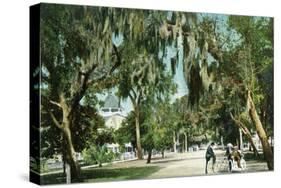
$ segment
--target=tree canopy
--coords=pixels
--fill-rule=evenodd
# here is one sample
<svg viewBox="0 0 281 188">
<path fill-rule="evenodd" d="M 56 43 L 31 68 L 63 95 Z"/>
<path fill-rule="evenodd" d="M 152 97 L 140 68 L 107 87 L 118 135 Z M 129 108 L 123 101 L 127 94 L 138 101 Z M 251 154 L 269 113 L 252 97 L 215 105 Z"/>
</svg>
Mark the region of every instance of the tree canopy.
<svg viewBox="0 0 281 188">
<path fill-rule="evenodd" d="M 242 129 L 250 143 L 253 129 L 258 133 L 269 169 L 273 169 L 273 157 L 267 136 L 273 136 L 273 19 L 264 17 L 234 16 L 164 11 L 124 9 L 118 8 L 44 4 L 41 8 L 40 32 L 41 65 L 40 69 L 41 77 L 40 89 L 41 93 L 41 118 L 40 133 L 42 137 L 42 157 L 48 157 L 58 153 L 63 153 L 66 161 L 71 167 L 73 181 L 79 180 L 80 166 L 75 153 L 84 151 L 88 162 L 95 160 L 101 164 L 107 151 L 103 145 L 108 142 L 131 143 L 137 150 L 137 158 L 143 159 L 143 148 L 151 156 L 152 150 L 163 151 L 176 146 L 177 134 L 184 134 L 186 152 L 188 141 L 192 142 L 196 136 L 204 136 L 205 141 L 210 139 L 219 140 L 221 135 L 234 142 L 238 136 L 238 129 Z M 132 109 L 118 130 L 105 129 L 105 122 L 98 109 L 102 101 L 99 95 L 113 90 L 122 103 L 129 98 Z M 179 72 L 183 74 L 186 91 L 178 98 L 174 98 L 180 91 L 175 79 Z"/>
</svg>

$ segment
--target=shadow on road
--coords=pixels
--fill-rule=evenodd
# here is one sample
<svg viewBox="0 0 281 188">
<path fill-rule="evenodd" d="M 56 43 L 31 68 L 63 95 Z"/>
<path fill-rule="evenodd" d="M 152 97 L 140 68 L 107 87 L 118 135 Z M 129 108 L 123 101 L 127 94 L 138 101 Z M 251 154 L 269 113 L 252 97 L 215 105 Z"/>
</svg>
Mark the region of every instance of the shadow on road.
<svg viewBox="0 0 281 188">
<path fill-rule="evenodd" d="M 204 158 L 202 157 L 194 157 L 190 158 L 186 158 L 174 159 L 169 159 L 165 160 L 165 159 L 154 161 L 152 159 L 151 163 L 156 164 L 161 163 L 165 163 L 176 162 L 183 161 L 187 160 L 185 161 L 194 160 L 200 160 L 198 159 L 202 160 Z"/>
</svg>

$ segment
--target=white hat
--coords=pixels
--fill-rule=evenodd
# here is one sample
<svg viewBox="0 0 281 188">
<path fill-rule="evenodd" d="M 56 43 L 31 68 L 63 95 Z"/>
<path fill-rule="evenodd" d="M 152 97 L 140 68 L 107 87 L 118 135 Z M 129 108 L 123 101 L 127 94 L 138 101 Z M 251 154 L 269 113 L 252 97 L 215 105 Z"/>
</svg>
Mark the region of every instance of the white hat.
<svg viewBox="0 0 281 188">
<path fill-rule="evenodd" d="M 230 142 L 229 144 L 228 142 L 227 147 L 233 147 L 233 146 Z"/>
</svg>

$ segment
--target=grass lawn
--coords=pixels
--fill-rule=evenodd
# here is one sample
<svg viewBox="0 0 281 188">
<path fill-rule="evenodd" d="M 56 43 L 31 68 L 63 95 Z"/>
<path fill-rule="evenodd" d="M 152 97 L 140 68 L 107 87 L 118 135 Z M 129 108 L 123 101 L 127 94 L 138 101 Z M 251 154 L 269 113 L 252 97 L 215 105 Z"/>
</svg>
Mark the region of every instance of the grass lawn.
<svg viewBox="0 0 281 188">
<path fill-rule="evenodd" d="M 126 180 L 135 179 L 139 179 L 144 178 L 155 172 L 156 172 L 161 168 L 157 166 L 149 166 L 147 167 L 138 167 L 122 168 L 112 169 L 96 168 L 86 169 L 82 170 L 81 175 L 81 182 L 96 182 L 115 181 Z M 65 176 L 61 173 L 57 174 L 46 175 L 41 177 L 41 183 L 44 184 L 63 184 L 67 181 L 66 180 Z"/>
</svg>

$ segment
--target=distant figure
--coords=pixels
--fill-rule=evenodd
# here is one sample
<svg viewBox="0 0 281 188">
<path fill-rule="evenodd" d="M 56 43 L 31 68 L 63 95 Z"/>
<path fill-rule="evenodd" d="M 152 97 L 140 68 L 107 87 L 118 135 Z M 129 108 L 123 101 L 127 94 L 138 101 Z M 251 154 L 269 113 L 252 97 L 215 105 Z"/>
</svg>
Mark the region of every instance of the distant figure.
<svg viewBox="0 0 281 188">
<path fill-rule="evenodd" d="M 233 170 L 232 169 L 232 161 L 233 163 L 232 159 L 233 161 L 232 157 L 233 145 L 230 143 L 228 143 L 226 147 L 226 151 L 225 155 L 227 156 L 227 160 L 229 161 L 229 171 Z"/>
<path fill-rule="evenodd" d="M 226 147 L 226 151 L 225 155 L 226 155 L 228 160 L 231 160 L 232 158 L 231 154 L 232 156 L 233 146 L 231 143 L 228 143 Z"/>
<path fill-rule="evenodd" d="M 213 164 L 212 162 L 212 168 L 214 171 L 214 166 L 216 159 L 215 152 L 214 154 L 213 148 L 215 144 L 213 141 L 208 147 L 206 151 L 205 157 L 206 159 L 206 161 L 205 174 L 208 174 L 208 170 L 207 166 L 208 168 L 208 163 L 212 157 L 213 162 L 212 160 Z"/>
<path fill-rule="evenodd" d="M 238 168 L 241 168 L 241 163 L 240 163 L 242 156 L 241 151 L 237 149 L 239 148 L 236 146 L 235 145 L 234 149 L 231 154 L 235 162 L 236 160 Z"/>
</svg>

